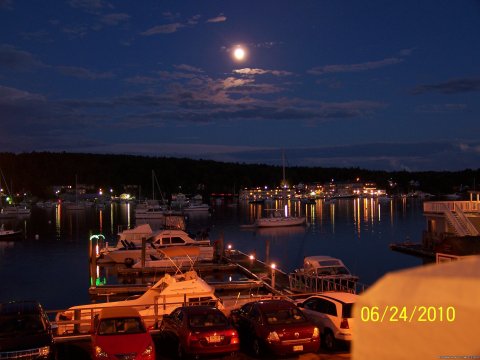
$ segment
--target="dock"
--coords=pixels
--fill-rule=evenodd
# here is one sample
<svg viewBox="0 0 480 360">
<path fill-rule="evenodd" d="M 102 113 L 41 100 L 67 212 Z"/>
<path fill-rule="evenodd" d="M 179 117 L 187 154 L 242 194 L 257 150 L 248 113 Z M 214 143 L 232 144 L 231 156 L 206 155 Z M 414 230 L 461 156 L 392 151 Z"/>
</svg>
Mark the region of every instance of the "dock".
<svg viewBox="0 0 480 360">
<path fill-rule="evenodd" d="M 431 250 L 425 249 L 423 245 L 420 243 L 402 242 L 404 243 L 396 243 L 390 244 L 390 248 L 395 251 L 423 258 L 434 259 L 436 258 L 436 253 Z"/>
</svg>

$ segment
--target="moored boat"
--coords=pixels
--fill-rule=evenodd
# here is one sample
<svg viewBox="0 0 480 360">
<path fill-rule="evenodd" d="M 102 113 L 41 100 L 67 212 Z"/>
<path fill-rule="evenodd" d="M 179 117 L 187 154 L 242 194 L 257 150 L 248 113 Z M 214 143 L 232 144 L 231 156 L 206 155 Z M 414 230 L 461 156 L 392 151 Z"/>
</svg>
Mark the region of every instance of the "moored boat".
<svg viewBox="0 0 480 360">
<path fill-rule="evenodd" d="M 7 230 L 4 228 L 4 224 L 1 224 L 0 229 L 0 240 L 11 240 L 17 237 L 21 234 L 21 230 Z"/>
</svg>

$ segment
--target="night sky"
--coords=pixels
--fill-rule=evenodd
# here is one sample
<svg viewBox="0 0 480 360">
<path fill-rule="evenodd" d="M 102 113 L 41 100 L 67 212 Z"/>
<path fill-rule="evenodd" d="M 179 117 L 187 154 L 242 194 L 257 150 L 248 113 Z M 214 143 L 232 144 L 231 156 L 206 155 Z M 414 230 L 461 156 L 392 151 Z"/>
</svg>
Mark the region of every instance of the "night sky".
<svg viewBox="0 0 480 360">
<path fill-rule="evenodd" d="M 281 164 L 284 151 L 288 165 L 324 166 L 413 171 L 478 169 L 480 165 L 480 0 L 345 1 L 339 0 L 257 0 L 253 1 L 173 0 L 108 1 L 104 0 L 0 0 L 0 152 L 60 151 L 158 156 L 175 156 L 252 163 Z M 245 56 L 242 60 L 234 59 L 234 50 L 244 48 Z"/>
</svg>

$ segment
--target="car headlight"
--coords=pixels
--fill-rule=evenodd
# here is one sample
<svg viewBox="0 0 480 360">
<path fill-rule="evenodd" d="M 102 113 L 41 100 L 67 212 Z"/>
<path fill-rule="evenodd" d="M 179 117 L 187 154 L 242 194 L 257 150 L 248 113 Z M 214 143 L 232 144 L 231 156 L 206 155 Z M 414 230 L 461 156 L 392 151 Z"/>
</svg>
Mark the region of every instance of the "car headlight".
<svg viewBox="0 0 480 360">
<path fill-rule="evenodd" d="M 104 351 L 102 349 L 100 346 L 95 346 L 94 353 L 96 358 L 108 358 L 108 354 Z"/>
</svg>

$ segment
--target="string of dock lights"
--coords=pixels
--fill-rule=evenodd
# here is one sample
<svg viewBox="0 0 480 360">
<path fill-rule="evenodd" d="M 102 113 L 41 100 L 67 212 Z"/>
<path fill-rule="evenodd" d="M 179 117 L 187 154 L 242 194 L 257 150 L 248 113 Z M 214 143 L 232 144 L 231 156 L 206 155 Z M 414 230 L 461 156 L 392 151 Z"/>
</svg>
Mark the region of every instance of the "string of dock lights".
<svg viewBox="0 0 480 360">
<path fill-rule="evenodd" d="M 278 266 L 274 262 L 270 264 L 271 274 L 271 286 L 274 290 L 275 286 L 276 268 Z M 249 254 L 248 257 L 250 261 L 250 267 L 252 267 L 253 263 L 256 259 L 255 255 L 253 254 Z M 230 253 L 233 249 L 233 248 L 232 244 L 228 244 L 227 247 L 227 249 Z M 266 263 L 265 265 L 268 267 L 268 266 Z"/>
</svg>

